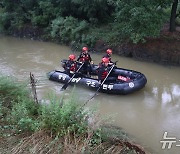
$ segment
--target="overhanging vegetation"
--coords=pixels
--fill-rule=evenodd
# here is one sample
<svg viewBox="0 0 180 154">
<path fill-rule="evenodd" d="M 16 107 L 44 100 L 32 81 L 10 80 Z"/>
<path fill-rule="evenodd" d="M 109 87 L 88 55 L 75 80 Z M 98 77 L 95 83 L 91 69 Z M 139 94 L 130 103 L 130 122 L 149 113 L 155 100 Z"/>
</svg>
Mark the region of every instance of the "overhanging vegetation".
<svg viewBox="0 0 180 154">
<path fill-rule="evenodd" d="M 67 44 L 75 44 L 78 46 L 86 44 L 86 45 L 93 46 L 96 41 L 100 39 L 105 41 L 110 44 L 115 45 L 123 41 L 131 41 L 135 43 L 144 42 L 149 37 L 157 37 L 159 34 L 163 24 L 169 20 L 173 10 L 173 20 L 170 21 L 175 23 L 175 19 L 180 15 L 178 14 L 179 6 L 176 0 L 176 7 L 171 8 L 172 2 L 167 0 L 163 1 L 152 0 L 148 1 L 135 0 L 131 1 L 123 0 L 68 0 L 64 1 L 60 0 L 18 0 L 14 1 L 8 0 L 2 0 L 0 3 L 0 31 L 8 34 L 19 33 L 32 36 L 41 35 L 41 38 L 52 40 Z"/>
</svg>

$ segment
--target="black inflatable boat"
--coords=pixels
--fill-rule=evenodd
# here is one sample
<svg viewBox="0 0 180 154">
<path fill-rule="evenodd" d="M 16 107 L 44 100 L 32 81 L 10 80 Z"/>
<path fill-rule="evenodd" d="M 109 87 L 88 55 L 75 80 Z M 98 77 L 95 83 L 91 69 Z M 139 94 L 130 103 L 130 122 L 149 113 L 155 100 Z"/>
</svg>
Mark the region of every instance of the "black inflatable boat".
<svg viewBox="0 0 180 154">
<path fill-rule="evenodd" d="M 142 88 L 144 87 L 147 82 L 146 76 L 141 73 L 136 71 L 119 68 L 114 68 L 111 74 L 109 75 L 114 77 L 114 80 L 110 82 L 106 82 L 101 86 L 100 91 L 105 93 L 116 94 L 129 94 L 141 89 Z M 92 89 L 97 90 L 101 84 L 98 81 L 96 71 L 97 65 L 92 65 L 92 70 L 91 77 L 87 77 L 87 76 L 78 74 L 72 79 L 70 84 L 75 84 L 80 85 L 91 88 Z M 48 73 L 48 76 L 49 80 L 55 81 L 63 83 L 67 83 L 71 77 L 64 72 L 55 70 L 53 71 Z"/>
</svg>

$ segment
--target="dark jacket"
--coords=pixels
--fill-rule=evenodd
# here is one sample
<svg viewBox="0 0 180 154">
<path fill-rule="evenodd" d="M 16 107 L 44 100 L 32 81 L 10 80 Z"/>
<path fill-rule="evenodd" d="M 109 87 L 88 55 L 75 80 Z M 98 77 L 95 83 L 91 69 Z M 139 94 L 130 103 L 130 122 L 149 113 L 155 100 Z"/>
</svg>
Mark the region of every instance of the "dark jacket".
<svg viewBox="0 0 180 154">
<path fill-rule="evenodd" d="M 84 64 L 91 64 L 89 63 L 93 60 L 92 59 L 89 53 L 84 53 L 82 52 L 79 56 L 77 60 L 77 61 L 84 62 L 86 63 Z"/>
<path fill-rule="evenodd" d="M 64 68 L 66 72 L 66 73 L 70 74 L 72 72 L 70 71 L 75 72 L 77 69 L 77 62 L 76 61 L 72 61 L 68 60 L 65 64 Z"/>
<path fill-rule="evenodd" d="M 101 63 L 100 62 L 99 67 L 97 70 L 98 76 L 98 80 L 102 80 L 101 81 L 105 79 L 110 69 L 110 67 L 109 66 L 105 66 L 105 65 Z"/>
<path fill-rule="evenodd" d="M 105 54 L 107 55 L 103 56 L 103 58 L 108 58 L 110 63 L 114 63 L 111 61 L 111 55 L 109 54 Z"/>
</svg>

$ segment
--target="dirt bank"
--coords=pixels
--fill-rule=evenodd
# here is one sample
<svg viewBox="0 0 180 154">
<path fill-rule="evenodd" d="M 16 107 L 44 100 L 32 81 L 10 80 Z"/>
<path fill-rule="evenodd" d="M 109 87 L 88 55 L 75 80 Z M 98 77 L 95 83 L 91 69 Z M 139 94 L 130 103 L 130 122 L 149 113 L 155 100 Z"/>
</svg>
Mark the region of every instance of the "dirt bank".
<svg viewBox="0 0 180 154">
<path fill-rule="evenodd" d="M 159 37 L 160 38 L 148 38 L 146 42 L 147 43 L 140 43 L 136 44 L 128 43 L 120 44 L 116 46 L 110 46 L 103 41 L 101 40 L 97 41 L 97 42 L 94 47 L 95 51 L 102 52 L 100 51 L 104 52 L 107 48 L 111 48 L 113 49 L 113 53 L 115 53 L 121 56 L 132 57 L 140 60 L 154 62 L 170 65 L 176 65 L 180 66 L 180 32 L 178 28 L 180 29 L 180 27 L 177 27 L 177 31 L 173 33 L 169 32 L 169 26 L 167 23 L 163 28 Z M 32 28 L 32 26 L 26 26 L 18 30 L 15 30 L 10 34 L 16 37 L 24 37 L 34 39 L 49 41 L 53 41 L 44 33 L 42 29 L 36 28 Z"/>
<path fill-rule="evenodd" d="M 168 32 L 168 30 L 166 27 L 161 33 L 160 37 L 158 38 L 148 38 L 146 42 L 147 43 L 141 43 L 135 44 L 129 43 L 123 44 L 117 45 L 119 46 L 112 47 L 108 45 L 104 42 L 100 40 L 96 43 L 95 48 L 96 51 L 104 51 L 109 47 L 113 49 L 113 52 L 121 56 L 132 57 L 140 60 L 147 61 L 155 62 L 163 64 L 172 65 L 176 65 L 180 66 L 180 32 L 177 31 L 173 33 Z"/>
</svg>

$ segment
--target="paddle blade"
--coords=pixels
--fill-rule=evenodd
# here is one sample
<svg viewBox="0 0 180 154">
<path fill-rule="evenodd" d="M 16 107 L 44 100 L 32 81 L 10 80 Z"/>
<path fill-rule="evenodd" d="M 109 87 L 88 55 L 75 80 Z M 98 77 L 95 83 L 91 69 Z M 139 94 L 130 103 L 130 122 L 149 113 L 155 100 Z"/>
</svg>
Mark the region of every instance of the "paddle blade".
<svg viewBox="0 0 180 154">
<path fill-rule="evenodd" d="M 60 91 L 66 90 L 66 89 L 68 86 L 67 82 L 66 84 L 64 84 Z"/>
<path fill-rule="evenodd" d="M 65 90 L 66 90 L 67 87 L 71 81 L 75 76 L 78 71 L 79 73 L 79 71 L 84 64 L 83 62 L 82 64 L 79 68 L 69 80 L 61 89 L 60 91 Z"/>
</svg>

